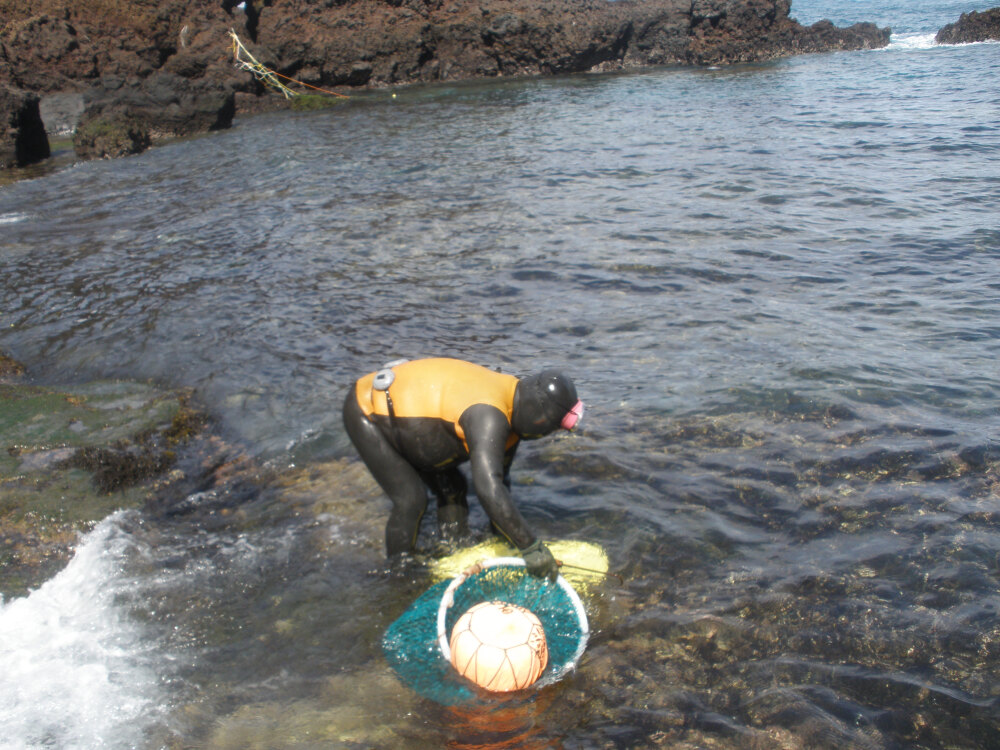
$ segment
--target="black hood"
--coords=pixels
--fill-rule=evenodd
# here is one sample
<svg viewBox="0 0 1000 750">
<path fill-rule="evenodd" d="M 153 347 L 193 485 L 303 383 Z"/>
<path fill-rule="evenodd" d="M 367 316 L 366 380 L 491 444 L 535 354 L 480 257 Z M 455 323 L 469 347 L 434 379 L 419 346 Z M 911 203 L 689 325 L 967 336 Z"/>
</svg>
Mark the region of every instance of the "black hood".
<svg viewBox="0 0 1000 750">
<path fill-rule="evenodd" d="M 515 391 L 512 418 L 512 426 L 515 432 L 523 438 L 529 439 L 546 435 L 560 428 L 563 419 L 574 407 L 578 401 L 577 391 L 571 379 L 559 371 L 553 370 L 546 370 L 537 374 L 520 379 Z"/>
</svg>

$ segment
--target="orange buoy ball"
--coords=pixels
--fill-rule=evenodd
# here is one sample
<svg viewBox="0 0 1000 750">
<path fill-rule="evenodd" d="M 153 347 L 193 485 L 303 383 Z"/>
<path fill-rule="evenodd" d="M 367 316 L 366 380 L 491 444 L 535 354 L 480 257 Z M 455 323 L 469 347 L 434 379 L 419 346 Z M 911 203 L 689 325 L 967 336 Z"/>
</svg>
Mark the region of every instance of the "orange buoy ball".
<svg viewBox="0 0 1000 750">
<path fill-rule="evenodd" d="M 511 603 L 496 601 L 478 603 L 464 613 L 453 628 L 450 640 L 451 663 L 459 673 L 484 689 L 494 692 L 508 692 L 523 689 L 536 681 L 547 665 L 548 653 L 546 638 L 541 622 L 531 611 Z"/>
</svg>

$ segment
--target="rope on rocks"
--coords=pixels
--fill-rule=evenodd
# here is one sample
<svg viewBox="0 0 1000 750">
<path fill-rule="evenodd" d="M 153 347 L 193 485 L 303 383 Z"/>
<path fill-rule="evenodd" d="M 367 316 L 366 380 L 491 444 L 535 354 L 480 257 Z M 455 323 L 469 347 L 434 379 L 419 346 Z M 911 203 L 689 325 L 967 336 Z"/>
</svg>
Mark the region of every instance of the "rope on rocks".
<svg viewBox="0 0 1000 750">
<path fill-rule="evenodd" d="M 287 100 L 299 95 L 299 93 L 287 87 L 279 78 L 329 95 L 341 98 L 350 98 L 346 95 L 320 88 L 286 76 L 266 67 L 255 58 L 245 46 L 234 31 L 230 29 L 229 34 L 232 40 L 232 50 L 236 67 L 251 73 L 255 78 L 266 86 L 282 94 Z"/>
</svg>

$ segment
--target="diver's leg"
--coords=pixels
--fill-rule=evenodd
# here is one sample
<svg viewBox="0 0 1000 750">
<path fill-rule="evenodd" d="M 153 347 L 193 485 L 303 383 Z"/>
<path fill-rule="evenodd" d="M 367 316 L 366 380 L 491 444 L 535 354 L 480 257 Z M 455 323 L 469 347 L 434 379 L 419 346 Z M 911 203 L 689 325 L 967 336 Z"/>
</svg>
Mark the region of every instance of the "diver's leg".
<svg viewBox="0 0 1000 750">
<path fill-rule="evenodd" d="M 390 557 L 400 553 L 412 551 L 415 545 L 420 522 L 427 505 L 427 494 L 426 487 L 419 473 L 393 447 L 379 428 L 365 417 L 352 389 L 345 400 L 343 411 L 343 421 L 349 437 L 372 475 L 392 501 L 392 507 L 386 528 L 386 541 L 387 553 Z"/>
<path fill-rule="evenodd" d="M 443 471 L 424 475 L 424 480 L 436 496 L 438 502 L 437 517 L 440 534 L 447 539 L 453 539 L 467 536 L 469 532 L 468 523 L 467 481 L 457 466 Z"/>
</svg>

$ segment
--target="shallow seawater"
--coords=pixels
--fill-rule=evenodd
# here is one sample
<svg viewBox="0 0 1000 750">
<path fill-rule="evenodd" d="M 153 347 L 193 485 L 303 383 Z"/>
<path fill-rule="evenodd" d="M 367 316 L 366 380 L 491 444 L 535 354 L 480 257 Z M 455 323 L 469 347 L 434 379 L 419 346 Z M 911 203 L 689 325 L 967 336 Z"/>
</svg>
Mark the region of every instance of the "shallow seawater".
<svg viewBox="0 0 1000 750">
<path fill-rule="evenodd" d="M 230 131 L 174 143 L 119 161 L 83 163 L 0 189 L 0 345 L 50 385 L 119 377 L 193 388 L 256 471 L 106 519 L 83 541 L 71 566 L 33 594 L 0 605 L 0 748 L 549 747 L 986 748 L 1000 731 L 1000 418 L 996 400 L 1000 379 L 1000 128 L 997 124 L 997 44 L 937 48 L 922 40 L 969 8 L 947 3 L 825 6 L 795 3 L 799 20 L 877 21 L 900 30 L 888 50 L 811 56 L 753 66 L 422 87 L 360 95 L 333 110 L 241 118 Z M 588 410 L 580 433 L 524 445 L 513 473 L 517 504 L 544 536 L 602 543 L 624 583 L 608 580 L 587 596 L 593 639 L 575 674 L 537 694 L 482 710 L 438 706 L 396 679 L 380 651 L 383 630 L 430 584 L 420 567 L 386 571 L 380 542 L 387 504 L 353 456 L 340 423 L 339 405 L 352 379 L 392 358 L 455 355 L 520 374 L 555 365 L 573 374 Z"/>
</svg>

